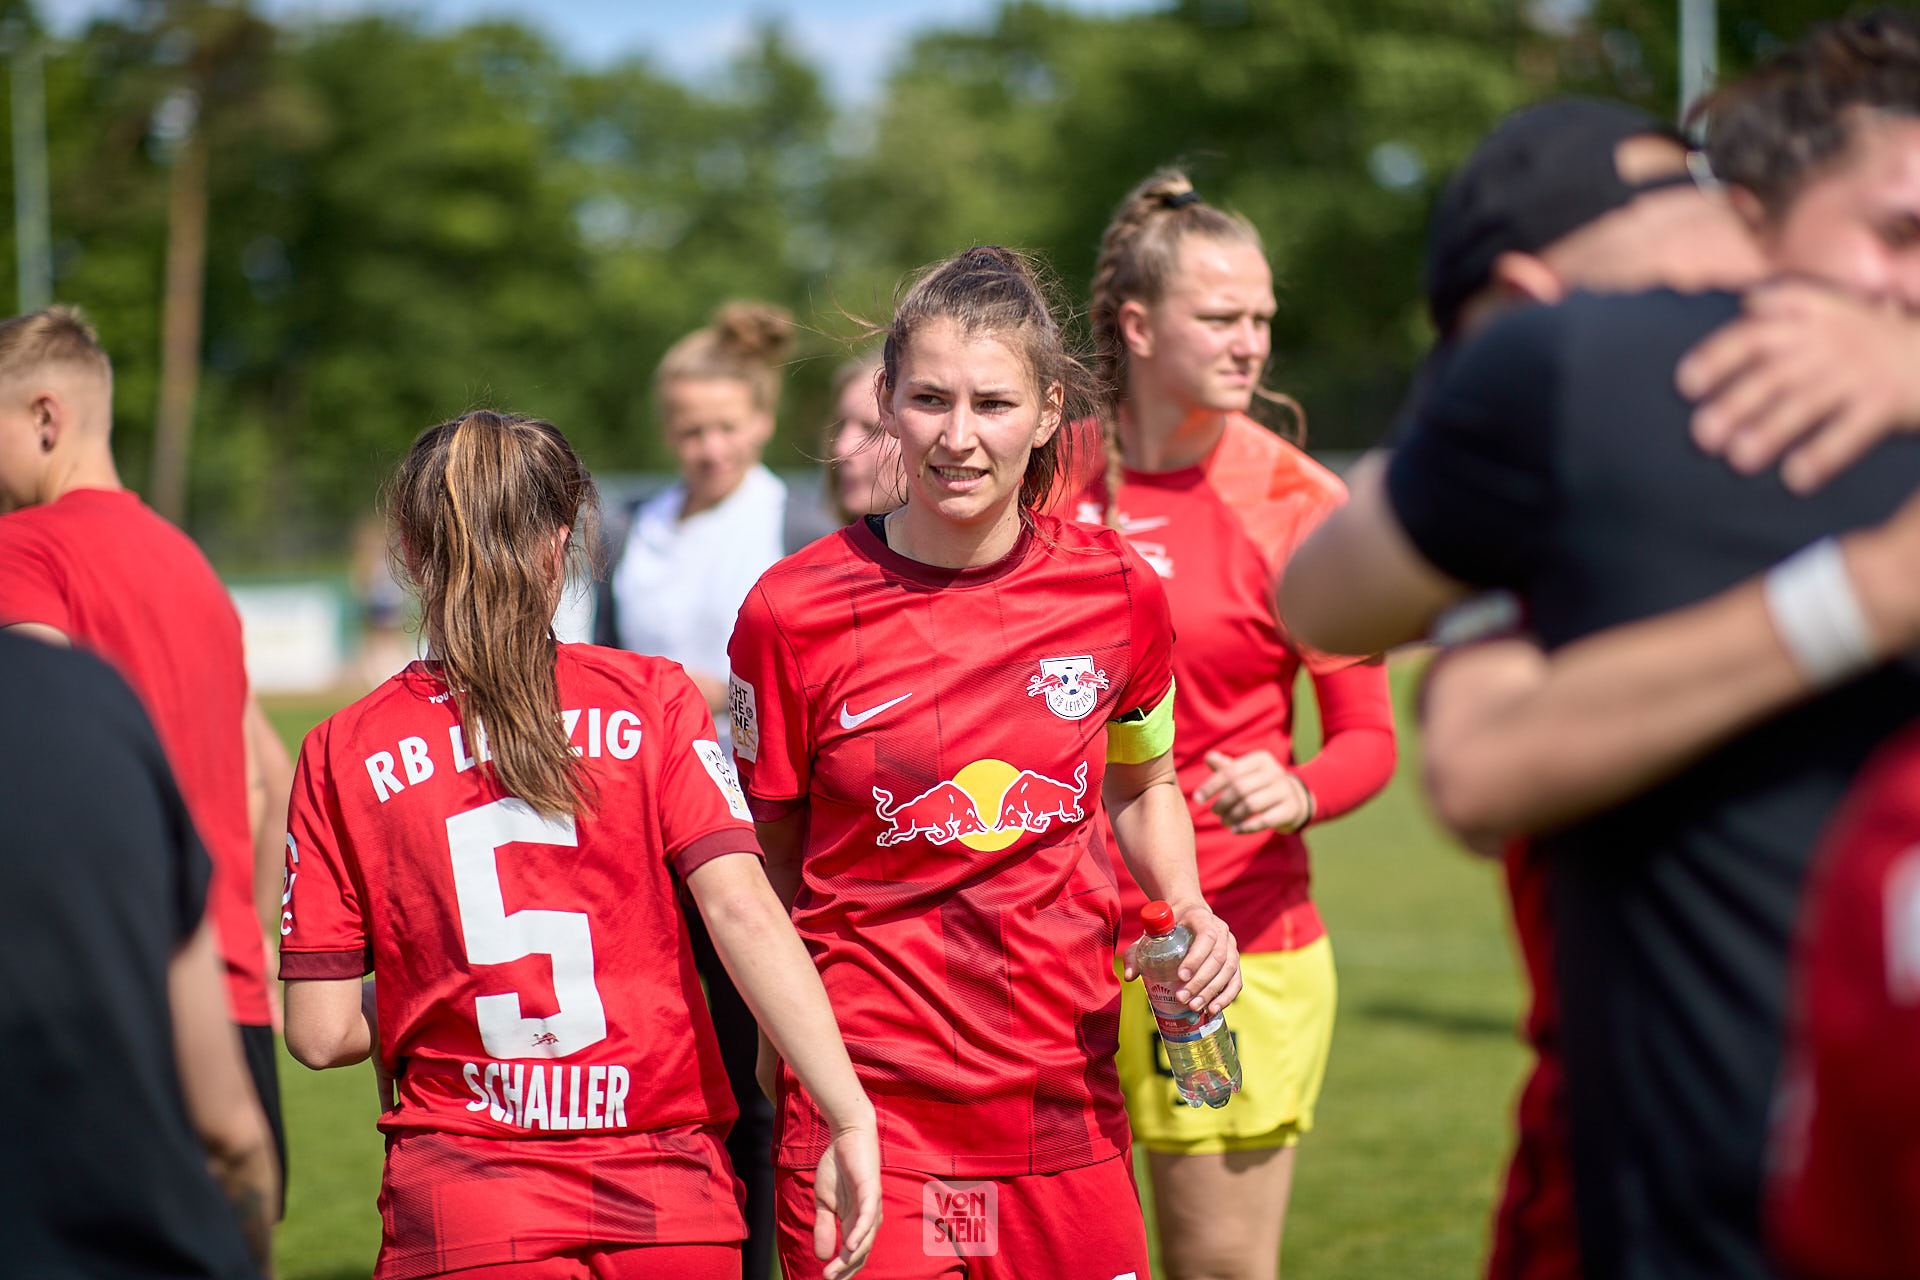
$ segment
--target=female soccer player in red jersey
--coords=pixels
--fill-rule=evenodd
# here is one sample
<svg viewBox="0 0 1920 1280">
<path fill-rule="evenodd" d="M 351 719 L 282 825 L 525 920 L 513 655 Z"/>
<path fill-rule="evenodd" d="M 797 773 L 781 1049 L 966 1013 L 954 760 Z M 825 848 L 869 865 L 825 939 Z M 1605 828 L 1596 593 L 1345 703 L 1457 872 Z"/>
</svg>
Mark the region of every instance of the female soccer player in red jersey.
<svg viewBox="0 0 1920 1280">
<path fill-rule="evenodd" d="M 312 731 L 301 750 L 290 816 L 282 956 L 288 1049 L 310 1068 L 347 1065 L 374 1053 L 397 1078 L 398 1104 L 388 1111 L 380 1279 L 456 1273 L 477 1280 L 660 1276 L 738 1277 L 744 1223 L 722 1140 L 736 1110 L 697 979 L 675 887 L 689 890 L 727 967 L 767 1032 L 791 1059 L 825 1114 L 809 1243 L 836 1278 L 857 1270 L 878 1226 L 879 1191 L 874 1113 L 851 1069 L 818 978 L 763 873 L 743 800 L 703 699 L 680 667 L 661 659 L 554 641 L 548 624 L 564 580 L 570 531 L 594 513 L 592 482 L 558 430 L 543 422 L 478 411 L 424 432 L 391 481 L 397 543 L 420 597 L 431 654 Z M 363 1011 L 361 976 L 377 975 L 377 1011 Z"/>
<path fill-rule="evenodd" d="M 877 385 L 881 425 L 900 445 L 907 497 L 899 510 L 866 518 L 773 567 L 748 596 L 732 641 L 734 744 L 773 876 L 818 964 L 857 1069 L 879 1113 L 888 1221 L 869 1264 L 877 1277 L 1147 1276 L 1148 1264 L 1125 1115 L 1112 1062 L 1120 1000 L 1110 958 L 1123 922 L 1100 823 L 1092 820 L 1103 800 L 1133 878 L 1170 903 L 1195 935 L 1183 997 L 1196 1009 L 1220 1011 L 1239 989 L 1233 938 L 1200 894 L 1186 809 L 1171 767 L 1170 627 L 1159 581 L 1117 535 L 1041 515 L 1062 473 L 1062 424 L 1073 420 L 1088 374 L 1068 353 L 1031 264 L 1008 250 L 978 247 L 929 269 L 902 294 L 888 329 Z M 780 1241 L 789 1278 L 818 1274 L 805 1246 L 804 1208 L 826 1131 L 814 1099 L 785 1067 L 777 1071 Z"/>
<path fill-rule="evenodd" d="M 1148 1149 L 1163 1260 L 1174 1277 L 1274 1277 L 1298 1136 L 1310 1127 L 1331 1037 L 1335 987 L 1330 946 L 1309 892 L 1308 854 L 1300 830 L 1353 809 L 1388 783 L 1395 757 L 1391 711 L 1383 665 L 1305 653 L 1282 632 L 1273 601 L 1281 568 L 1298 540 L 1345 497 L 1340 480 L 1247 415 L 1261 387 L 1275 306 L 1270 269 L 1251 223 L 1203 203 L 1184 174 L 1163 170 L 1125 198 L 1103 237 L 1090 310 L 1105 387 L 1109 466 L 1076 496 L 1075 513 L 1084 523 L 1113 523 L 1162 577 L 1179 637 L 1171 662 L 1180 688 L 1174 761 L 1193 816 L 1203 890 L 1241 942 L 1246 989 L 1232 1021 L 1246 1078 L 1242 1096 L 1217 1112 L 1185 1106 L 1163 1066 L 1143 992 L 1128 988 L 1118 1059 L 1135 1135 Z M 1312 680 L 1325 736 L 1321 752 L 1301 765 L 1292 758 L 1293 689 L 1303 665 Z M 1122 902 L 1130 913 L 1152 896 L 1122 880 Z"/>
</svg>

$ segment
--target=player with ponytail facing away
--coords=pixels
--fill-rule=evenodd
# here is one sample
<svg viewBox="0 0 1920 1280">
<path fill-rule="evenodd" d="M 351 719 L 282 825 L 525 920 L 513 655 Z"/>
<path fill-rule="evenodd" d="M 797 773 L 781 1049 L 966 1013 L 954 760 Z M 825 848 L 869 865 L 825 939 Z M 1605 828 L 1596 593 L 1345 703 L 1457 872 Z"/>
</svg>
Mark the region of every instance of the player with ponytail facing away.
<svg viewBox="0 0 1920 1280">
<path fill-rule="evenodd" d="M 880 427 L 898 443 L 906 500 L 893 512 L 867 516 L 772 568 L 749 595 L 731 641 L 733 742 L 772 877 L 817 963 L 857 1070 L 880 1115 L 887 1224 L 869 1267 L 888 1279 L 1147 1276 L 1149 1270 L 1128 1129 L 1112 1060 L 1121 994 L 1110 960 L 1124 927 L 1099 811 L 1103 801 L 1131 876 L 1170 903 L 1194 935 L 1181 998 L 1212 1015 L 1239 990 L 1233 936 L 1207 906 L 1194 869 L 1191 826 L 1170 765 L 1174 692 L 1166 600 L 1152 571 L 1110 530 L 1081 528 L 1047 514 L 1070 458 L 1064 428 L 1090 407 L 1088 370 L 1069 353 L 1032 263 L 1007 249 L 975 248 L 923 271 L 899 295 L 875 381 Z M 806 1246 L 806 1200 L 829 1128 L 806 1080 L 768 1060 L 778 1099 L 779 1244 L 789 1280 L 820 1274 Z"/>
<path fill-rule="evenodd" d="M 1286 410 L 1296 428 L 1305 421 L 1296 403 L 1263 387 L 1275 302 L 1270 270 L 1253 224 L 1202 200 L 1184 173 L 1164 169 L 1124 198 L 1103 237 L 1089 310 L 1107 402 L 1101 412 L 1107 466 L 1090 470 L 1068 508 L 1082 523 L 1114 526 L 1159 573 L 1179 636 L 1171 661 L 1180 690 L 1173 762 L 1194 823 L 1202 888 L 1241 942 L 1246 990 L 1232 1019 L 1246 1083 L 1232 1103 L 1218 1111 L 1184 1105 L 1165 1067 L 1144 992 L 1127 988 L 1118 1061 L 1135 1137 L 1148 1148 L 1163 1262 L 1174 1278 L 1275 1276 L 1298 1136 L 1310 1129 L 1331 1037 L 1336 992 L 1330 946 L 1311 897 L 1304 827 L 1348 812 L 1384 787 L 1394 770 L 1395 744 L 1384 666 L 1305 651 L 1283 632 L 1274 606 L 1280 573 L 1294 546 L 1346 496 L 1339 479 L 1249 415 L 1257 403 Z M 1325 737 L 1320 753 L 1301 764 L 1292 753 L 1293 689 L 1303 667 L 1312 681 Z M 1155 893 L 1122 877 L 1122 907 L 1133 916 Z"/>
<path fill-rule="evenodd" d="M 851 1069 L 819 981 L 765 876 L 737 784 L 698 690 L 673 662 L 554 640 L 549 623 L 565 580 L 569 549 L 589 537 L 596 504 L 591 480 L 558 429 L 542 421 L 476 411 L 425 431 L 390 480 L 389 507 L 399 556 L 419 596 L 430 654 L 311 732 L 300 754 L 289 821 L 282 956 L 288 1050 L 310 1068 L 345 1066 L 374 1054 L 396 1080 L 397 1100 L 379 1120 L 387 1138 L 378 1280 L 456 1273 L 472 1280 L 608 1280 L 661 1275 L 733 1280 L 746 1227 L 723 1140 L 735 1114 L 675 892 L 686 887 L 748 1004 L 822 1105 L 824 1129 L 809 1243 L 832 1278 L 858 1270 L 878 1228 L 879 1192 L 874 1112 Z"/>
</svg>

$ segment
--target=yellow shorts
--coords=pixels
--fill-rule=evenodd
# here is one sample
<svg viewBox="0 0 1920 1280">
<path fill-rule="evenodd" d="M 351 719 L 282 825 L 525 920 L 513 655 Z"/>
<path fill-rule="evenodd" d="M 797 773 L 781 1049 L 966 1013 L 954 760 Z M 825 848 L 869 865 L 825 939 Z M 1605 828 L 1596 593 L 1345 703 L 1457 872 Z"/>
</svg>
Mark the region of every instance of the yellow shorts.
<svg viewBox="0 0 1920 1280">
<path fill-rule="evenodd" d="M 1189 1106 L 1179 1096 L 1141 982 L 1124 983 L 1117 1066 L 1136 1142 L 1156 1152 L 1198 1154 L 1296 1145 L 1300 1134 L 1310 1130 L 1329 1052 L 1336 999 L 1336 980 L 1330 944 L 1325 936 L 1295 951 L 1248 954 L 1241 957 L 1243 991 L 1225 1013 L 1242 1065 L 1243 1089 L 1222 1109 Z"/>
</svg>

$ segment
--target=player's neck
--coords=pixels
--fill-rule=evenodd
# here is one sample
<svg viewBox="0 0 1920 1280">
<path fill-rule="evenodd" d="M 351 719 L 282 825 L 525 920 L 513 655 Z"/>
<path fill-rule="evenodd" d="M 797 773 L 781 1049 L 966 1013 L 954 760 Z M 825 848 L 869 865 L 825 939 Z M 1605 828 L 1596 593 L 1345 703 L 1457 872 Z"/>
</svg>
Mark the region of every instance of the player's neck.
<svg viewBox="0 0 1920 1280">
<path fill-rule="evenodd" d="M 882 518 L 889 549 L 919 563 L 947 569 L 971 568 L 992 564 L 1010 553 L 1020 537 L 1020 521 L 1017 501 L 1011 502 L 995 518 L 962 525 L 932 514 L 910 502 Z"/>
<path fill-rule="evenodd" d="M 79 450 L 71 457 L 55 460 L 42 477 L 36 496 L 40 504 L 53 502 L 71 492 L 81 489 L 119 490 L 123 488 L 109 448 Z"/>
<path fill-rule="evenodd" d="M 1196 466 L 1210 454 L 1223 435 L 1228 415 L 1224 412 L 1202 408 L 1195 409 L 1183 403 L 1147 394 L 1133 396 L 1119 404 L 1117 431 L 1124 463 L 1128 468 L 1143 472 L 1168 472 Z"/>
</svg>

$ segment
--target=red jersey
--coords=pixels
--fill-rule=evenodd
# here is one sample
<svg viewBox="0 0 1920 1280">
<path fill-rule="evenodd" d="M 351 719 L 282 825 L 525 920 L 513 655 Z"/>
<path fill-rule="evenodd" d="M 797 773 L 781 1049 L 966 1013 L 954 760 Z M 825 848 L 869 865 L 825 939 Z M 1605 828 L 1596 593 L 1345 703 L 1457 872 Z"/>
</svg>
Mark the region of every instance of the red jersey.
<svg viewBox="0 0 1920 1280">
<path fill-rule="evenodd" d="M 730 646 L 735 751 L 755 816 L 770 819 L 806 805 L 809 823 L 794 922 L 815 958 L 855 1066 L 878 1111 L 883 1163 L 936 1175 L 1003 1176 L 1080 1168 L 1131 1147 L 1113 1059 L 1120 993 L 1110 960 L 1120 921 L 1114 879 L 1097 813 L 1111 720 L 1160 704 L 1170 690 L 1168 609 L 1157 579 L 1116 535 L 1040 516 L 1007 556 L 990 565 L 946 571 L 898 555 L 863 520 L 781 562 L 762 577 L 743 606 Z M 827 1135 L 816 1109 L 783 1068 L 776 1160 L 785 1167 L 812 1167 Z"/>
<path fill-rule="evenodd" d="M 380 1061 L 401 1073 L 398 1108 L 382 1117 L 381 1128 L 516 1137 L 727 1123 L 737 1114 L 698 980 L 674 882 L 715 856 L 759 851 L 743 800 L 703 699 L 677 664 L 580 644 L 558 648 L 557 672 L 564 727 L 594 789 L 588 806 L 574 819 L 544 817 L 506 793 L 489 769 L 483 735 L 466 734 L 436 668 L 418 661 L 308 734 L 297 767 L 289 820 L 287 909 L 282 925 L 281 975 L 289 979 L 377 978 Z"/>
<path fill-rule="evenodd" d="M 128 490 L 77 489 L 52 502 L 0 516 L 0 626 L 33 621 L 56 628 L 115 667 L 137 693 L 151 718 L 214 871 L 207 904 L 223 957 L 230 1014 L 238 1024 L 268 1025 L 265 946 L 254 900 L 254 841 L 248 815 L 243 721 L 247 690 L 240 622 L 229 596 L 197 545 Z"/>
<path fill-rule="evenodd" d="M 1920 1013 L 1920 732 L 1918 727 L 1893 740 L 1868 766 L 1831 830 L 1814 873 L 1801 922 L 1786 1073 L 1776 1112 L 1769 1231 L 1791 1273 L 1840 1280 L 1907 1280 L 1920 1274 Z"/>
<path fill-rule="evenodd" d="M 1356 667 L 1358 659 L 1304 652 L 1287 638 L 1276 616 L 1275 589 L 1285 561 L 1318 523 L 1346 500 L 1340 479 L 1250 418 L 1233 413 L 1216 448 L 1197 466 L 1166 472 L 1126 471 L 1115 505 L 1120 531 L 1162 579 L 1180 637 L 1172 659 L 1177 683 L 1175 760 L 1182 790 L 1188 797 L 1213 775 L 1204 757 L 1215 750 L 1236 757 L 1264 748 L 1282 763 L 1292 763 L 1292 691 L 1302 665 L 1319 677 Z M 1242 953 L 1299 949 L 1325 932 L 1309 894 L 1309 854 L 1300 834 L 1271 831 L 1236 836 L 1207 805 L 1191 804 L 1202 888 L 1210 907 L 1233 930 Z M 1392 773 L 1392 725 L 1384 674 L 1377 666 L 1353 673 L 1370 734 L 1384 740 L 1384 756 L 1376 751 L 1357 794 L 1324 795 L 1309 764 L 1299 772 L 1315 796 L 1317 819 L 1329 818 L 1383 788 Z M 1073 503 L 1075 518 L 1088 525 L 1104 524 L 1107 506 L 1104 477 L 1096 477 Z M 1121 883 L 1124 918 L 1134 920 L 1147 898 L 1123 873 Z"/>
</svg>

